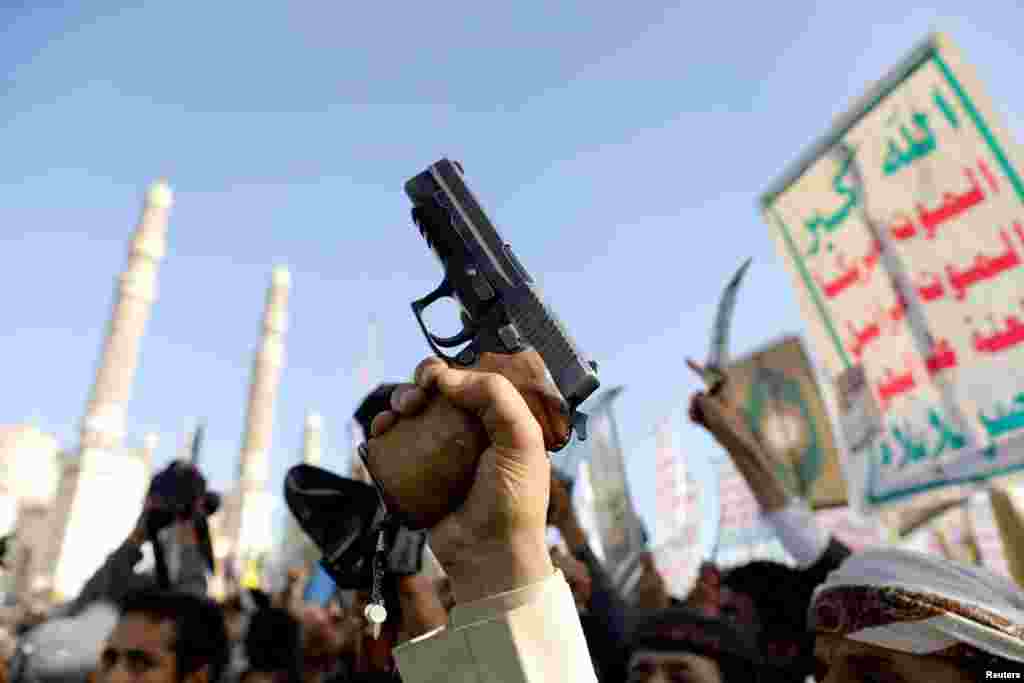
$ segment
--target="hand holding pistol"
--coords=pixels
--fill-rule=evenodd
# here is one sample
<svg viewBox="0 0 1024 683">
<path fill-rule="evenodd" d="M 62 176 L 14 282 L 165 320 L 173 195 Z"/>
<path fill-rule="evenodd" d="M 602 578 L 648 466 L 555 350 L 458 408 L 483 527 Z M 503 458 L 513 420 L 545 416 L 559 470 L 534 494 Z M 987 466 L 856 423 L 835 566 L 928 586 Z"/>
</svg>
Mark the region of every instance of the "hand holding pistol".
<svg viewBox="0 0 1024 683">
<path fill-rule="evenodd" d="M 415 315 L 432 351 L 452 366 L 502 374 L 518 389 L 542 429 L 546 449 L 557 452 L 569 442 L 574 427 L 582 432 L 585 422 L 577 409 L 599 386 L 596 363 L 586 360 L 559 319 L 541 297 L 537 287 L 468 188 L 459 165 L 444 158 L 407 182 L 404 189 L 413 203 L 412 219 L 441 263 L 445 276 L 437 290 L 411 304 Z M 474 478 L 477 460 L 490 441 L 479 418 L 459 410 L 441 396 L 436 396 L 419 416 L 401 419 L 393 428 L 368 442 L 365 454 L 368 469 L 380 487 L 387 508 L 412 528 L 431 528 L 463 501 Z M 463 329 L 452 337 L 438 337 L 429 330 L 422 316 L 427 307 L 445 297 L 460 304 Z M 455 356 L 444 351 L 462 346 Z"/>
</svg>

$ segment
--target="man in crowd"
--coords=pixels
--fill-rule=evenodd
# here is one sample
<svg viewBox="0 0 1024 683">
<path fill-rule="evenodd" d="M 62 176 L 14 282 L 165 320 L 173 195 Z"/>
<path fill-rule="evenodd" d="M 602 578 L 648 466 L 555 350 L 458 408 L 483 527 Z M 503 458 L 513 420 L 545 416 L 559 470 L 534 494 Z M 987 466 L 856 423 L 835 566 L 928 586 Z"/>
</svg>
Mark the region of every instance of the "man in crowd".
<svg viewBox="0 0 1024 683">
<path fill-rule="evenodd" d="M 787 496 L 735 408 L 719 395 L 697 394 L 690 415 L 725 447 L 798 564 L 796 570 L 772 563 L 752 563 L 721 574 L 711 565 L 702 566 L 700 582 L 684 604 L 670 596 L 650 554 L 632 602 L 617 594 L 577 520 L 565 483 L 551 472 L 539 426 L 516 388 L 496 374 L 450 368 L 431 358 L 417 368 L 415 385 L 399 385 L 391 395 L 391 409 L 377 416 L 370 433 L 378 437 L 401 420 L 414 417 L 437 395 L 482 420 L 492 443 L 480 459 L 469 495 L 459 508 L 430 531 L 430 546 L 444 570 L 454 606 L 446 606 L 435 571 L 397 579 L 398 620 L 388 622 L 384 641 L 372 643 L 360 634 L 365 593 L 345 609 L 301 603 L 294 584 L 272 609 L 269 596 L 262 615 L 245 624 L 243 604 L 233 605 L 233 636 L 245 642 L 249 652 L 246 682 L 340 683 L 351 680 L 391 680 L 377 659 L 395 657 L 405 683 L 470 680 L 516 683 L 559 681 L 730 683 L 736 681 L 802 681 L 814 669 L 814 641 L 805 619 L 813 594 L 850 551 L 819 529 L 809 511 Z M 91 683 L 134 679 L 180 683 L 221 683 L 228 664 L 230 637 L 221 608 L 194 593 L 205 590 L 205 560 L 197 550 L 176 578 L 185 584 L 171 593 L 154 589 L 152 576 L 134 573 L 144 538 L 145 511 L 135 531 L 99 570 L 67 612 L 82 620 L 90 615 L 87 605 L 118 605 L 113 628 L 91 628 L 91 638 L 106 639 Z M 828 621 L 831 608 L 855 609 L 858 593 L 844 588 L 850 581 L 878 584 L 926 572 L 935 586 L 952 570 L 915 564 L 901 556 L 865 563 L 845 563 L 850 578 L 832 582 L 826 598 L 815 603 L 818 649 L 838 643 L 849 650 L 844 633 Z M 828 652 L 829 682 L 875 680 L 840 677 L 852 667 L 837 648 Z M 549 524 L 559 529 L 568 553 L 549 552 L 545 532 Z M 197 537 L 185 525 L 176 529 L 186 561 Z M 1005 602 L 1016 611 L 1020 606 L 1007 587 Z M 892 637 L 876 647 L 899 650 Z M 979 594 L 996 584 L 978 579 Z M 144 590 L 126 592 L 127 583 Z"/>
<path fill-rule="evenodd" d="M 628 682 L 633 683 L 750 683 L 772 680 L 764 676 L 761 659 L 751 635 L 730 622 L 707 616 L 686 607 L 673 607 L 668 609 L 639 614 L 634 618 L 629 640 Z"/>
<path fill-rule="evenodd" d="M 585 568 L 590 581 L 569 579 L 578 603 L 584 602 L 585 611 L 580 616 L 589 649 L 599 680 L 605 682 L 655 683 L 666 680 L 694 683 L 728 683 L 732 681 L 758 681 L 761 665 L 752 630 L 716 617 L 719 609 L 716 575 L 709 564 L 701 569 L 708 585 L 705 591 L 696 591 L 702 610 L 683 608 L 672 599 L 650 553 L 645 555 L 642 575 L 631 606 L 613 589 L 605 571 L 591 550 L 572 505 L 567 487 L 559 477 L 553 475 L 551 485 L 549 520 L 558 529 L 570 550 Z"/>
<path fill-rule="evenodd" d="M 73 616 L 89 605 L 99 601 L 118 603 L 127 594 L 157 585 L 157 578 L 151 571 L 137 572 L 136 568 L 143 558 L 142 546 L 147 542 L 147 525 L 152 506 L 147 504 L 132 531 L 124 542 L 108 556 L 106 560 L 87 581 L 77 597 L 67 609 L 66 616 Z M 207 562 L 201 550 L 197 531 L 193 522 L 189 520 L 173 522 L 173 537 L 180 552 L 177 571 L 171 580 L 175 589 L 205 597 L 207 593 Z"/>
<path fill-rule="evenodd" d="M 768 662 L 779 668 L 780 681 L 802 683 L 814 669 L 813 640 L 807 629 L 806 616 L 814 589 L 851 554 L 850 549 L 827 533 L 818 523 L 805 502 L 789 496 L 773 469 L 764 445 L 754 436 L 738 408 L 728 397 L 727 384 L 712 393 L 699 392 L 692 397 L 689 411 L 692 422 L 706 429 L 725 450 L 751 490 L 761 509 L 763 519 L 777 534 L 786 550 L 797 561 L 796 569 L 774 562 L 753 562 L 727 572 L 721 579 L 722 588 L 730 597 L 730 611 L 759 631 L 758 647 Z M 699 373 L 700 367 L 690 360 L 689 365 Z M 753 604 L 753 615 L 744 607 L 749 603 Z"/>
<path fill-rule="evenodd" d="M 142 548 L 147 538 L 147 524 L 153 507 L 148 501 L 129 536 L 105 561 L 87 581 L 77 597 L 68 603 L 51 611 L 46 620 L 23 635 L 11 663 L 11 683 L 83 679 L 96 660 L 103 642 L 116 620 L 116 608 L 132 593 L 156 586 L 156 578 L 152 572 L 135 570 L 143 558 Z M 172 523 L 172 534 L 180 551 L 176 573 L 171 577 L 173 589 L 198 596 L 205 596 L 207 591 L 207 562 L 200 548 L 197 531 L 193 522 L 185 520 Z"/>
<path fill-rule="evenodd" d="M 565 575 L 578 605 L 582 604 L 584 611 L 579 615 L 594 667 L 600 681 L 622 681 L 625 675 L 626 655 L 625 647 L 627 607 L 626 602 L 613 587 L 610 578 L 591 548 L 571 502 L 571 498 L 566 482 L 553 473 L 550 484 L 548 522 L 560 532 L 572 559 L 586 571 L 581 573 L 579 566 L 564 562 L 560 568 Z"/>
<path fill-rule="evenodd" d="M 96 673 L 97 683 L 125 683 L 129 681 L 143 681 L 147 683 L 219 683 L 228 663 L 229 645 L 224 619 L 219 606 L 208 599 L 183 592 L 165 592 L 154 589 L 144 589 L 125 598 L 120 607 L 118 620 L 102 651 Z"/>
</svg>

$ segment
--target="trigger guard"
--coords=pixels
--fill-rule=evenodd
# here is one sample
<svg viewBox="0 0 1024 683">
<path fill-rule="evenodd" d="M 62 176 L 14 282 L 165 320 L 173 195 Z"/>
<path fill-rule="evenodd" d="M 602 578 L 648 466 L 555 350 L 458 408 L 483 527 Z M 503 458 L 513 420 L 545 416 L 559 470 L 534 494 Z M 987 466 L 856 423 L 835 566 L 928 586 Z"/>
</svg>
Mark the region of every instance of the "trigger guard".
<svg viewBox="0 0 1024 683">
<path fill-rule="evenodd" d="M 457 362 L 454 356 L 444 353 L 443 348 L 452 348 L 467 342 L 473 342 L 476 338 L 476 330 L 466 324 L 465 316 L 463 319 L 463 329 L 457 334 L 451 337 L 439 337 L 430 332 L 422 315 L 424 310 L 441 298 L 454 298 L 454 290 L 446 276 L 434 291 L 422 298 L 412 302 L 411 306 L 418 324 L 428 343 L 433 353 L 444 360 L 450 365 Z"/>
<path fill-rule="evenodd" d="M 428 332 L 431 340 L 440 347 L 447 348 L 452 348 L 464 343 L 472 341 L 475 337 L 475 331 L 464 328 L 461 332 L 451 337 L 439 337 Z"/>
</svg>

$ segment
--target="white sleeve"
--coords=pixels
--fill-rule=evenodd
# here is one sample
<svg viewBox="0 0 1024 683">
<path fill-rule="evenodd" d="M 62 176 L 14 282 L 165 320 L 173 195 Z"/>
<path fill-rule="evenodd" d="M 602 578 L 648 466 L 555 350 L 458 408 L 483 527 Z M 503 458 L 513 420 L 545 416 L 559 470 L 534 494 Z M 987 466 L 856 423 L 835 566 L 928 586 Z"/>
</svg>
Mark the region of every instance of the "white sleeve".
<svg viewBox="0 0 1024 683">
<path fill-rule="evenodd" d="M 784 548 L 796 561 L 799 568 L 804 569 L 812 566 L 821 558 L 829 545 L 830 535 L 818 522 L 811 511 L 801 499 L 793 499 L 784 509 L 763 513 L 763 520 L 774 529 Z"/>
<path fill-rule="evenodd" d="M 457 606 L 452 610 L 449 626 L 437 629 L 396 647 L 394 653 L 402 679 L 408 683 L 544 683 L 569 680 L 573 683 L 598 683 L 572 594 L 561 572 L 557 570 L 551 577 L 541 582 L 476 602 Z"/>
</svg>

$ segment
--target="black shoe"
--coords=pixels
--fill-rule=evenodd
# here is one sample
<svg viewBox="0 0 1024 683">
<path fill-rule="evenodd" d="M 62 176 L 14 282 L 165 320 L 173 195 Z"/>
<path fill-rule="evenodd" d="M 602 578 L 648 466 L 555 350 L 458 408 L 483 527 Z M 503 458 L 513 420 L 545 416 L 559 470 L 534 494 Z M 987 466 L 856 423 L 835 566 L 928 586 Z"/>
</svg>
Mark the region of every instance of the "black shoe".
<svg viewBox="0 0 1024 683">
<path fill-rule="evenodd" d="M 285 501 L 301 527 L 323 554 L 320 563 L 339 589 L 367 589 L 372 586 L 373 557 L 377 549 L 378 538 L 382 533 L 384 543 L 382 567 L 386 573 L 398 576 L 414 575 L 421 571 L 427 531 L 413 531 L 401 526 L 385 514 L 384 506 L 375 487 L 365 483 L 341 477 L 319 468 L 303 464 L 290 469 L 285 481 Z"/>
<path fill-rule="evenodd" d="M 385 520 L 384 508 L 374 486 L 338 476 L 323 469 L 304 464 L 290 468 L 284 483 L 284 495 L 286 503 L 302 529 L 323 554 L 321 564 L 334 581 L 337 587 L 344 590 L 364 588 L 372 582 L 372 562 L 377 530 Z"/>
</svg>

